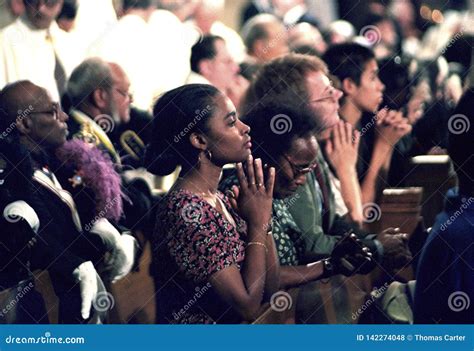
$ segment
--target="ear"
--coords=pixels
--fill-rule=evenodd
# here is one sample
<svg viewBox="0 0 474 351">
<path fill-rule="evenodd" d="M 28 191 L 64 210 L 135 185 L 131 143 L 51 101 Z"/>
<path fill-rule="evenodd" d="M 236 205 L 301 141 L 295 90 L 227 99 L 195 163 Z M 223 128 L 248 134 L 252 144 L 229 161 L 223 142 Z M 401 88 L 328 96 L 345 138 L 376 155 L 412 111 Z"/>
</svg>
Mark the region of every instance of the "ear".
<svg viewBox="0 0 474 351">
<path fill-rule="evenodd" d="M 260 39 L 259 39 L 255 41 L 253 47 L 253 55 L 259 58 L 264 58 L 266 55 L 266 47 L 266 43 L 264 40 Z"/>
<path fill-rule="evenodd" d="M 344 94 L 350 97 L 354 95 L 356 92 L 358 88 L 358 86 L 351 78 L 347 78 L 342 81 L 342 87 Z"/>
<path fill-rule="evenodd" d="M 189 139 L 190 142 L 192 146 L 202 151 L 206 150 L 208 145 L 206 138 L 200 133 L 194 132 L 190 134 Z"/>
<path fill-rule="evenodd" d="M 199 61 L 198 67 L 199 73 L 204 76 L 208 76 L 210 73 L 211 69 L 210 64 L 210 60 L 206 59 Z"/>
<path fill-rule="evenodd" d="M 104 89 L 100 88 L 96 88 L 98 89 L 95 89 L 92 95 L 93 103 L 97 108 L 101 109 L 101 110 L 106 108 L 109 104 L 108 102 L 109 98 L 109 93 Z"/>
<path fill-rule="evenodd" d="M 16 122 L 16 127 L 20 133 L 20 134 L 25 135 L 29 135 L 34 128 L 34 124 L 33 121 L 29 118 L 18 118 Z"/>
</svg>

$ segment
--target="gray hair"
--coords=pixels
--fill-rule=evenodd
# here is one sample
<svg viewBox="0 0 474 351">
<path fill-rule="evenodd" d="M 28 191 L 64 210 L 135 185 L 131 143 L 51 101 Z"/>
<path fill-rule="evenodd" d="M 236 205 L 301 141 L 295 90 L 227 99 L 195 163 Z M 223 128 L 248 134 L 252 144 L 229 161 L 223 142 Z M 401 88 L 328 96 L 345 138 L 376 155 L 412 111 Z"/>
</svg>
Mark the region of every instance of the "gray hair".
<svg viewBox="0 0 474 351">
<path fill-rule="evenodd" d="M 88 101 L 90 97 L 96 89 L 101 88 L 109 92 L 114 83 L 111 69 L 109 64 L 100 58 L 89 58 L 84 61 L 74 69 L 67 84 L 67 93 L 69 96 L 73 105 L 77 106 Z"/>
</svg>

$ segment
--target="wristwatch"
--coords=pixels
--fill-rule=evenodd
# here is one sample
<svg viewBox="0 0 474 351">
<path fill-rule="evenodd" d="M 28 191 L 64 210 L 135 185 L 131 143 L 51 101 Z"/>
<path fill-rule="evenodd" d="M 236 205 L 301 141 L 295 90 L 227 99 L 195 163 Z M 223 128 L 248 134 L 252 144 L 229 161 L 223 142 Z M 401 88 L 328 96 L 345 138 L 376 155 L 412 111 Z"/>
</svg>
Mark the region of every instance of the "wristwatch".
<svg viewBox="0 0 474 351">
<path fill-rule="evenodd" d="M 334 275 L 334 266 L 330 259 L 328 258 L 324 259 L 323 260 L 323 278 L 328 278 Z"/>
</svg>

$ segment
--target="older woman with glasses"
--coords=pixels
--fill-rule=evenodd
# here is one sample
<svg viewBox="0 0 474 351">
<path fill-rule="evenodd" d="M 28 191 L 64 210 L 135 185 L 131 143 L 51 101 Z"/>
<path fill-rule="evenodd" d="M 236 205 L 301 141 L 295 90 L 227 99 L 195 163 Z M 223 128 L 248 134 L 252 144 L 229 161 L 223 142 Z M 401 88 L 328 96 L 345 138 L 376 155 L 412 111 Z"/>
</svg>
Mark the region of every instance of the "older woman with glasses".
<svg viewBox="0 0 474 351">
<path fill-rule="evenodd" d="M 337 274 L 351 275 L 357 272 L 362 273 L 370 271 L 373 267 L 373 260 L 367 248 L 349 233 L 339 241 L 329 257 L 319 261 L 311 262 L 315 255 L 309 255 L 306 247 L 305 232 L 297 226 L 289 210 L 295 204 L 299 201 L 298 189 L 308 181 L 316 182 L 318 167 L 319 148 L 314 131 L 316 127 L 314 119 L 310 117 L 309 112 L 302 109 L 298 110 L 280 105 L 270 105 L 263 107 L 257 107 L 243 116 L 243 120 L 250 126 L 253 146 L 252 154 L 256 157 L 261 158 L 265 166 L 275 166 L 276 172 L 272 208 L 272 225 L 267 228 L 275 240 L 280 263 L 280 286 L 284 288 L 298 285 Z M 221 183 L 221 190 L 230 189 L 233 184 L 232 190 L 226 190 L 230 197 L 234 196 L 237 179 L 236 174 L 230 174 Z"/>
</svg>

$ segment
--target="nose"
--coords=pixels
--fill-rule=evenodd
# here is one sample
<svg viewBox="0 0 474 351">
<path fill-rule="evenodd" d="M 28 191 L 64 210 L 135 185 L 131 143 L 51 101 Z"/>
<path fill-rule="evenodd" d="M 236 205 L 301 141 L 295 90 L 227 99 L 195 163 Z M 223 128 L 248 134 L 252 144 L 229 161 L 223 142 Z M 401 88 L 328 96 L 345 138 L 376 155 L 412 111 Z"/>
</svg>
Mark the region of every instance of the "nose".
<svg viewBox="0 0 474 351">
<path fill-rule="evenodd" d="M 385 90 L 385 86 L 379 78 L 376 79 L 378 79 L 379 87 L 380 91 L 383 92 Z"/>
<path fill-rule="evenodd" d="M 62 122 L 66 122 L 69 118 L 69 116 L 61 109 L 59 112 L 59 120 Z"/>
<path fill-rule="evenodd" d="M 250 127 L 246 124 L 239 120 L 239 121 L 241 124 L 241 130 L 243 135 L 245 134 L 249 134 L 250 132 Z"/>
<path fill-rule="evenodd" d="M 343 95 L 343 92 L 340 90 L 336 88 L 334 90 L 334 95 L 333 93 L 335 101 L 337 101 L 338 102 Z"/>
</svg>

